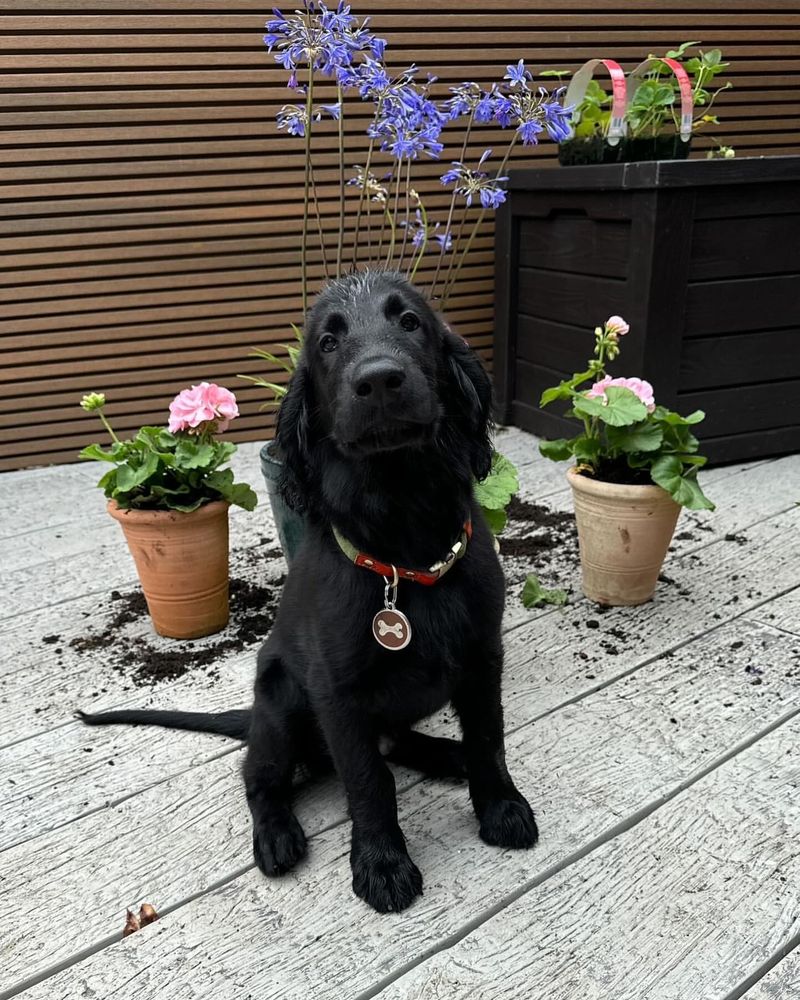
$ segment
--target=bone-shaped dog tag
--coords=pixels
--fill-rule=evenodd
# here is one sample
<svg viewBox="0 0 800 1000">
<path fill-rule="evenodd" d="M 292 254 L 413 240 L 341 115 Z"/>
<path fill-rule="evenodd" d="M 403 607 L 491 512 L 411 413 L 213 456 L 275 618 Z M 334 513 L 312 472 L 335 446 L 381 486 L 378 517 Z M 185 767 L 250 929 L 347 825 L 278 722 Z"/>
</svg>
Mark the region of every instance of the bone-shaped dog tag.
<svg viewBox="0 0 800 1000">
<path fill-rule="evenodd" d="M 411 627 L 407 618 L 403 613 L 391 608 L 384 608 L 374 616 L 372 628 L 375 639 L 382 647 L 388 650 L 399 650 L 404 648 L 409 644 L 411 637 Z"/>
</svg>

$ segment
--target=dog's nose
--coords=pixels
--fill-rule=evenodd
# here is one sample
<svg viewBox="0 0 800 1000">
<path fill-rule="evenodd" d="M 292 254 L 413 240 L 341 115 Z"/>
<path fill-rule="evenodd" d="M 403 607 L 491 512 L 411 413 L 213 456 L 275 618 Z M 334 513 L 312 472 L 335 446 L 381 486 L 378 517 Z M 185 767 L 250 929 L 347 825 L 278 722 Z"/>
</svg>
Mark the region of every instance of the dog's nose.
<svg viewBox="0 0 800 1000">
<path fill-rule="evenodd" d="M 375 405 L 389 403 L 396 398 L 405 380 L 405 374 L 402 368 L 392 359 L 375 359 L 363 363 L 357 370 L 354 380 L 354 388 L 357 396 Z"/>
</svg>

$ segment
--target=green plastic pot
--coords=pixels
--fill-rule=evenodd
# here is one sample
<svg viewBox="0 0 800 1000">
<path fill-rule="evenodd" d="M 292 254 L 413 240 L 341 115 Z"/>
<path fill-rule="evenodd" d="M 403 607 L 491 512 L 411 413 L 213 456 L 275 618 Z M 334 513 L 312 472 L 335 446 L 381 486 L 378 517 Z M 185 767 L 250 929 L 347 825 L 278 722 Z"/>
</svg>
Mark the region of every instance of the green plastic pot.
<svg viewBox="0 0 800 1000">
<path fill-rule="evenodd" d="M 304 517 L 293 510 L 285 503 L 279 489 L 279 481 L 283 464 L 277 456 L 274 441 L 269 441 L 260 450 L 261 468 L 265 481 L 281 548 L 288 564 L 291 564 L 305 536 L 306 526 Z"/>
</svg>

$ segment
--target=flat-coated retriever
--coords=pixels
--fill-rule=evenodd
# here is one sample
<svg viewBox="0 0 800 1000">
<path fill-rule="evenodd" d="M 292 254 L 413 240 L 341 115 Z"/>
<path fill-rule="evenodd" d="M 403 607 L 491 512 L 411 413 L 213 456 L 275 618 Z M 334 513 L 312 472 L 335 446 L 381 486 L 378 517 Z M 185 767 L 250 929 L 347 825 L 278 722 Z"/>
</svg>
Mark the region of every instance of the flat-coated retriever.
<svg viewBox="0 0 800 1000">
<path fill-rule="evenodd" d="M 423 296 L 397 274 L 364 272 L 339 279 L 324 288 L 307 319 L 303 352 L 278 416 L 277 442 L 285 464 L 283 491 L 290 505 L 307 513 L 308 535 L 288 574 L 273 630 L 259 652 L 253 708 L 216 714 L 122 710 L 83 717 L 88 723 L 135 722 L 214 732 L 248 740 L 244 777 L 252 819 L 255 862 L 267 876 L 287 872 L 306 854 L 306 837 L 291 808 L 292 780 L 297 763 L 315 767 L 331 759 L 346 789 L 352 822 L 351 862 L 354 892 L 380 912 L 403 910 L 422 892 L 422 876 L 408 854 L 398 820 L 394 780 L 379 747 L 389 737 L 389 759 L 436 776 L 466 775 L 484 842 L 505 847 L 528 848 L 538 839 L 534 815 L 506 769 L 501 701 L 503 577 L 491 535 L 473 497 L 473 481 L 486 475 L 490 466 L 490 381 L 475 353 L 445 326 Z M 419 734 L 410 727 L 450 702 L 454 705 L 463 733 L 463 742 Z M 395 567 L 400 577 L 394 598 Z"/>
</svg>

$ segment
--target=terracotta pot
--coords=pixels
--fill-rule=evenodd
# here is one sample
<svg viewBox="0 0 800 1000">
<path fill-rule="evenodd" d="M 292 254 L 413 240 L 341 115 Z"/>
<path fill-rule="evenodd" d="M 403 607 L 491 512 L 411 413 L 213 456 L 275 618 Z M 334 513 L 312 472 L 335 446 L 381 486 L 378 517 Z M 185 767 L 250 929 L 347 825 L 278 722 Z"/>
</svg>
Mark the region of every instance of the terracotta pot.
<svg viewBox="0 0 800 1000">
<path fill-rule="evenodd" d="M 121 510 L 112 499 L 107 506 L 109 514 L 121 524 L 130 550 L 135 562 L 155 631 L 164 636 L 186 639 L 204 636 L 220 631 L 228 623 L 228 512 L 229 504 L 224 501 L 211 502 L 192 512 L 145 510 Z"/>
<path fill-rule="evenodd" d="M 569 469 L 567 477 L 572 488 L 579 539 L 584 594 L 591 600 L 602 605 L 638 605 L 651 599 L 681 508 L 664 489 L 654 485 L 634 486 L 603 482 L 577 473 L 574 469 Z"/>
</svg>

